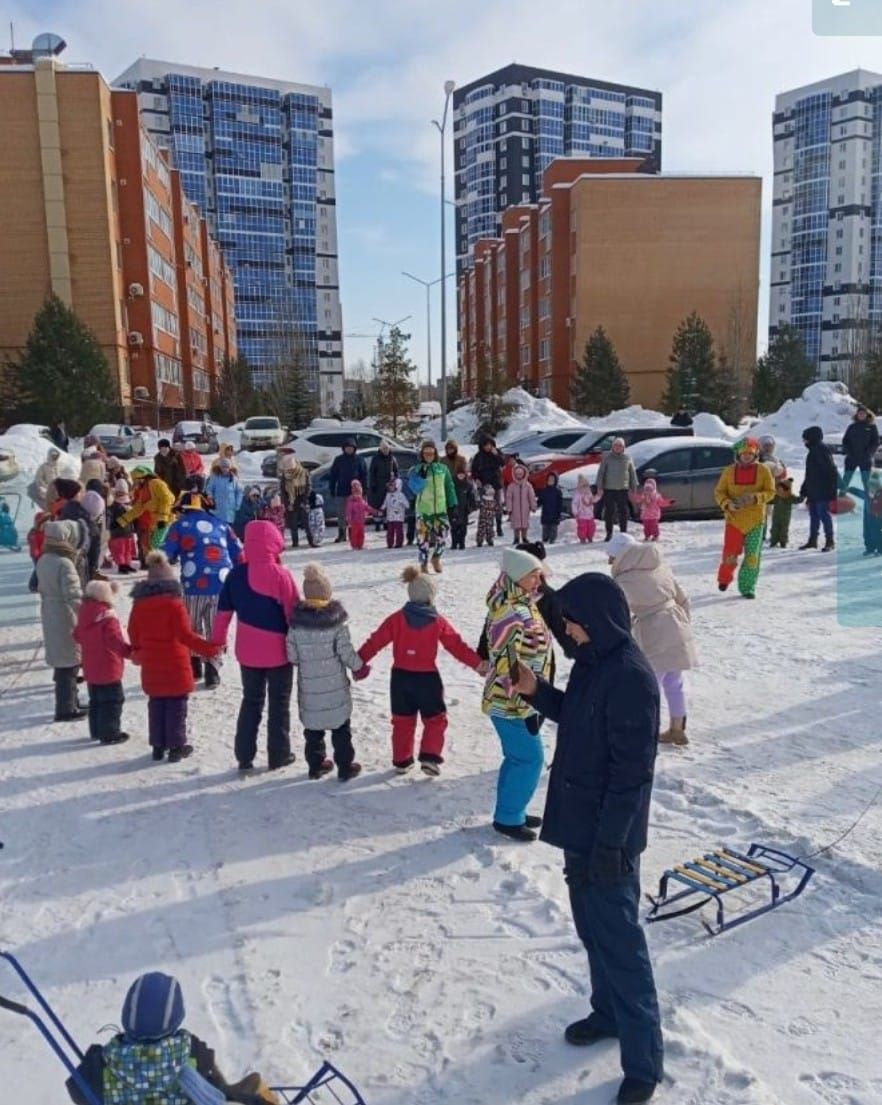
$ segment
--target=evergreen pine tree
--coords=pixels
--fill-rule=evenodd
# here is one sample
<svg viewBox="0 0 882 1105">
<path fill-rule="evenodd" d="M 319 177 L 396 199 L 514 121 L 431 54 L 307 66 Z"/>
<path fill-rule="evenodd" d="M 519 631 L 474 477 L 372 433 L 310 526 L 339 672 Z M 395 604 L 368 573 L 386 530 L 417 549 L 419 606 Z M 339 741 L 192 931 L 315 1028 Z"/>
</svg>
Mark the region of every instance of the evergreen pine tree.
<svg viewBox="0 0 882 1105">
<path fill-rule="evenodd" d="M 18 361 L 7 361 L 8 392 L 15 400 L 18 417 L 26 422 L 49 423 L 64 419 L 70 434 L 84 434 L 93 424 L 110 419 L 119 408 L 119 396 L 107 359 L 94 334 L 70 308 L 52 293 L 35 316 L 33 326 Z"/>
<path fill-rule="evenodd" d="M 769 413 L 778 409 L 786 400 L 799 397 L 807 386 L 812 383 L 816 375 L 815 368 L 805 355 L 803 343 L 799 331 L 788 324 L 780 327 L 770 343 L 767 353 L 759 358 L 754 375 L 752 389 L 752 405 L 760 413 Z"/>
<path fill-rule="evenodd" d="M 712 334 L 707 324 L 694 310 L 679 326 L 674 336 L 667 375 L 667 384 L 662 400 L 662 409 L 671 415 L 681 407 L 693 412 L 700 411 L 719 412 L 715 409 L 719 402 L 720 385 Z"/>
<path fill-rule="evenodd" d="M 882 411 L 882 340 L 876 340 L 872 344 L 866 358 L 865 367 L 856 389 L 856 398 L 872 410 L 877 412 Z"/>
<path fill-rule="evenodd" d="M 489 360 L 482 345 L 477 354 L 477 371 L 476 392 L 473 406 L 477 424 L 473 440 L 478 441 L 483 437 L 490 436 L 495 437 L 507 427 L 517 405 L 505 399 L 505 393 L 509 386 L 508 379 L 498 360 Z"/>
<path fill-rule="evenodd" d="M 394 326 L 390 331 L 388 338 L 381 346 L 375 386 L 376 407 L 378 415 L 389 423 L 393 437 L 397 436 L 399 422 L 405 421 L 416 407 L 416 390 L 410 380 L 416 368 L 408 356 L 407 343 L 411 337 Z"/>
<path fill-rule="evenodd" d="M 621 366 L 614 347 L 601 325 L 589 337 L 586 344 L 582 363 L 574 377 L 572 385 L 573 406 L 578 413 L 588 416 L 603 416 L 627 406 L 630 398 L 630 390 L 627 377 Z"/>
</svg>

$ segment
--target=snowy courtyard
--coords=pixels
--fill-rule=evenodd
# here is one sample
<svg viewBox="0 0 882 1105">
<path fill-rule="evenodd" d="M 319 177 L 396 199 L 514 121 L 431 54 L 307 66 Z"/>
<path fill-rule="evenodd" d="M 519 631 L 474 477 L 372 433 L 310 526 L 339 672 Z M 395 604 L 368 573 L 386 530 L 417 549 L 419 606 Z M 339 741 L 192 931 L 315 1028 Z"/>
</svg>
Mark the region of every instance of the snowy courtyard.
<svg viewBox="0 0 882 1105">
<path fill-rule="evenodd" d="M 24 552 L 0 558 L 0 694 L 2 942 L 32 972 L 82 1045 L 118 1019 L 122 997 L 136 974 L 158 968 L 177 976 L 185 992 L 188 1027 L 211 1043 L 232 1078 L 256 1066 L 274 1083 L 298 1081 L 328 1057 L 359 1084 L 369 1105 L 608 1105 L 622 1076 L 614 1042 L 578 1050 L 563 1043 L 563 1026 L 587 1012 L 587 967 L 570 918 L 558 851 L 506 842 L 489 827 L 500 748 L 480 709 L 480 679 L 445 656 L 441 663 L 451 717 L 442 778 L 393 775 L 390 760 L 387 652 L 375 661 L 370 678 L 354 686 L 353 734 L 364 774 L 353 782 L 307 781 L 294 711 L 297 764 L 268 775 L 263 748 L 253 776 L 239 777 L 231 747 L 241 686 L 231 651 L 218 690 L 196 692 L 189 708 L 194 757 L 177 765 L 151 763 L 137 667 L 127 666 L 124 725 L 133 738 L 119 747 L 98 747 L 88 739 L 86 722 L 52 723 L 51 672 L 43 664 L 37 599 L 25 589 L 30 564 Z M 879 560 L 861 558 L 858 513 L 839 521 L 839 550 L 832 556 L 792 549 L 766 551 L 756 603 L 716 591 L 721 522 L 663 525 L 663 548 L 691 600 L 701 668 L 690 675 L 689 748 L 660 748 L 642 887 L 652 893 L 664 868 L 724 843 L 743 849 L 755 840 L 807 857 L 849 828 L 881 783 L 879 629 L 840 625 L 837 606 L 842 577 L 878 620 L 882 583 Z M 696 915 L 647 928 L 662 1004 L 667 1076 L 658 1100 L 687 1105 L 867 1105 L 882 1100 L 877 1034 L 882 1014 L 882 816 L 877 805 L 838 847 L 816 858 L 817 874 L 800 899 L 716 938 L 707 937 Z M 373 533 L 363 554 L 327 543 L 317 552 L 350 616 L 355 646 L 405 598 L 397 576 L 413 551 L 387 552 Z M 6 1016 L 2 1034 L 3 1100 L 58 1105 L 65 1100 L 62 1070 L 29 1024 Z M 500 550 L 472 549 L 446 556 L 438 605 L 471 643 L 477 641 Z M 568 521 L 549 558 L 555 586 L 586 570 L 608 571 L 602 546 L 579 546 Z M 285 553 L 296 578 L 311 552 Z M 21 1000 L 21 990 L 9 974 L 0 992 Z M 797 510 L 791 535 L 803 539 L 807 518 Z M 124 624 L 130 607 L 127 580 L 118 603 Z M 554 728 L 545 726 L 547 759 L 554 750 Z M 533 810 L 541 814 L 544 781 Z"/>
</svg>

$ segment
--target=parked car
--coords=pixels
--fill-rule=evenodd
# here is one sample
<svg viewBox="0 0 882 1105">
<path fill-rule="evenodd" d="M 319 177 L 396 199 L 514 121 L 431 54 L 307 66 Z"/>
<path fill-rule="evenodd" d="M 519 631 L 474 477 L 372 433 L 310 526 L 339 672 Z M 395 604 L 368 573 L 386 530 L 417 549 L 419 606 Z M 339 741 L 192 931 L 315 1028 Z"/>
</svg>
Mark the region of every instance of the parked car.
<svg viewBox="0 0 882 1105">
<path fill-rule="evenodd" d="M 614 440 L 619 437 L 623 438 L 627 448 L 645 440 L 694 435 L 694 431 L 689 428 L 662 426 L 653 427 L 634 427 L 599 432 L 595 430 L 583 433 L 576 442 L 560 454 L 549 454 L 534 457 L 526 463 L 530 482 L 537 491 L 544 488 L 551 473 L 557 474 L 559 478 L 566 472 L 589 463 L 599 463 L 604 453 L 609 451 Z"/>
<path fill-rule="evenodd" d="M 507 456 L 516 455 L 523 461 L 542 454 L 564 452 L 581 440 L 586 435 L 587 426 L 576 427 L 549 429 L 533 432 L 510 441 L 500 446 L 502 453 Z"/>
<path fill-rule="evenodd" d="M 216 453 L 219 448 L 217 428 L 208 420 L 200 421 L 193 420 L 177 422 L 172 432 L 172 443 L 184 443 L 190 441 L 195 444 L 197 453 Z"/>
<path fill-rule="evenodd" d="M 256 416 L 247 419 L 240 433 L 240 449 L 250 451 L 275 448 L 285 443 L 288 431 L 281 424 L 279 419 L 273 416 Z"/>
<path fill-rule="evenodd" d="M 144 436 L 127 424 L 96 424 L 89 433 L 97 439 L 107 454 L 122 459 L 130 459 L 136 456 L 144 456 L 146 452 L 146 442 Z"/>
<path fill-rule="evenodd" d="M 331 463 L 323 465 L 312 472 L 310 479 L 311 488 L 323 496 L 325 517 L 327 523 L 336 522 L 336 503 L 330 493 L 330 477 Z M 409 471 L 412 467 L 419 463 L 419 455 L 416 450 L 399 447 L 394 447 L 392 451 L 394 457 L 398 464 L 400 479 L 407 480 Z M 371 460 L 378 452 L 377 448 L 359 450 L 359 454 L 364 460 L 369 470 Z"/>
<path fill-rule="evenodd" d="M 723 439 L 683 435 L 639 442 L 628 449 L 635 466 L 640 485 L 650 475 L 656 479 L 659 491 L 666 497 L 675 500 L 674 505 L 664 510 L 664 517 L 702 516 L 719 518 L 720 514 L 714 496 L 715 488 L 723 469 L 733 462 L 732 443 Z M 599 462 L 565 472 L 560 482 L 566 512 L 571 514 L 572 498 L 579 475 L 586 475 L 595 489 Z"/>
<path fill-rule="evenodd" d="M 305 466 L 312 464 L 319 466 L 331 462 L 340 451 L 347 440 L 355 439 L 358 451 L 378 448 L 382 441 L 387 440 L 395 451 L 404 448 L 380 431 L 368 428 L 361 424 L 351 425 L 339 424 L 310 427 L 291 433 L 287 444 L 294 448 L 298 457 Z"/>
<path fill-rule="evenodd" d="M 5 446 L 0 448 L 0 482 L 4 482 L 13 479 L 20 471 L 14 450 Z"/>
</svg>

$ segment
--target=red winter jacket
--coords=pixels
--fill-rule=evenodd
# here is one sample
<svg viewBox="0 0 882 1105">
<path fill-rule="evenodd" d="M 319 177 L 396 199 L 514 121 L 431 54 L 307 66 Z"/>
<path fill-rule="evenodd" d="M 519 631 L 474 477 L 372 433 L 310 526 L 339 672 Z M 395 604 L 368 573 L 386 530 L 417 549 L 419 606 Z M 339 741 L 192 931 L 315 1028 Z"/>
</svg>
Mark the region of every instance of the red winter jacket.
<svg viewBox="0 0 882 1105">
<path fill-rule="evenodd" d="M 73 632 L 73 638 L 81 646 L 83 674 L 87 684 L 98 685 L 113 684 L 122 681 L 124 670 L 124 660 L 131 655 L 132 650 L 123 632 L 116 612 L 109 604 L 91 599 L 85 599 L 80 606 L 77 624 Z"/>
<path fill-rule="evenodd" d="M 137 584 L 132 592 L 133 604 L 128 626 L 132 649 L 132 660 L 141 667 L 142 689 L 150 697 L 178 697 L 190 694 L 195 686 L 191 665 L 191 651 L 209 659 L 220 651 L 219 647 L 210 643 L 192 630 L 179 583 L 174 580 L 147 581 Z"/>
<path fill-rule="evenodd" d="M 393 647 L 393 666 L 401 670 L 417 672 L 435 671 L 439 644 L 467 667 L 477 670 L 482 658 L 467 645 L 450 623 L 436 612 L 434 607 L 410 602 L 384 621 L 359 650 L 360 659 L 367 663 L 380 651 L 391 643 Z"/>
</svg>

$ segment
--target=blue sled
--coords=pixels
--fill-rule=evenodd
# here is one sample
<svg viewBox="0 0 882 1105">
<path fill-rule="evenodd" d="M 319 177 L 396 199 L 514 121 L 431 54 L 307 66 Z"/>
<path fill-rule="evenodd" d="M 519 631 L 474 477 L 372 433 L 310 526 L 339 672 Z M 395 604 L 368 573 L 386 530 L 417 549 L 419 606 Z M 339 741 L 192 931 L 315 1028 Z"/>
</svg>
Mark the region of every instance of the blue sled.
<svg viewBox="0 0 882 1105">
<path fill-rule="evenodd" d="M 46 1019 L 25 1005 L 0 996 L 0 1008 L 27 1017 L 37 1028 L 57 1057 L 67 1070 L 89 1105 L 101 1105 L 94 1093 L 76 1069 L 84 1054 L 52 1008 L 16 958 L 9 952 L 0 952 L 0 957 L 9 963 L 40 1007 Z M 313 1095 L 324 1089 L 337 1105 L 365 1105 L 363 1097 L 349 1079 L 328 1062 L 324 1062 L 307 1083 L 301 1086 L 276 1086 L 271 1088 L 279 1097 L 282 1105 L 317 1105 L 329 1099 L 325 1096 L 317 1099 Z"/>
</svg>

